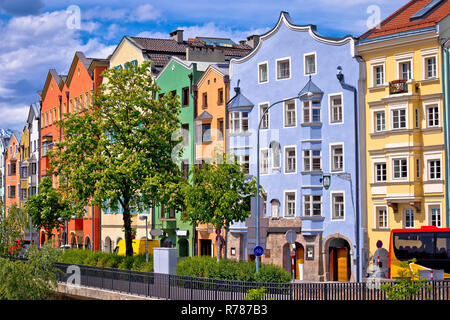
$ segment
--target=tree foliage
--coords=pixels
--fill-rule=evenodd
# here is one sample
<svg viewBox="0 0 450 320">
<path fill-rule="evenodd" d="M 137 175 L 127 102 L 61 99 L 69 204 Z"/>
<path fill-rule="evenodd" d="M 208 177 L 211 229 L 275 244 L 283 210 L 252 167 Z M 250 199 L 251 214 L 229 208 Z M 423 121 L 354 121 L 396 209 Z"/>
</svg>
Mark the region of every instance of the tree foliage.
<svg viewBox="0 0 450 320">
<path fill-rule="evenodd" d="M 27 219 L 25 214 L 22 211 L 16 204 L 12 204 L 8 211 L 7 215 L 0 212 L 0 256 L 6 256 L 10 254 L 10 248 L 15 245 L 17 241 L 21 240 L 23 237 Z M 0 205 L 0 211 L 3 208 Z"/>
<path fill-rule="evenodd" d="M 39 193 L 27 199 L 24 205 L 25 211 L 27 213 L 31 216 L 32 224 L 39 229 L 43 227 L 48 237 L 52 237 L 52 229 L 59 227 L 62 223 L 57 219 L 61 218 L 68 221 L 74 213 L 73 205 L 68 199 L 63 197 L 63 194 L 54 188 L 53 187 L 51 178 L 47 176 L 43 178 L 39 184 Z"/>
<path fill-rule="evenodd" d="M 180 111 L 179 100 L 171 95 L 166 95 L 158 100 L 154 98 L 159 91 L 152 78 L 150 70 L 150 63 L 145 62 L 140 66 L 135 66 L 128 63 L 125 69 L 117 70 L 113 68 L 104 71 L 104 83 L 94 97 L 93 106 L 76 115 L 69 114 L 59 122 L 64 136 L 61 142 L 50 152 L 52 169 L 55 174 L 64 177 L 64 184 L 60 185 L 68 198 L 82 208 L 88 205 L 96 205 L 106 209 L 117 210 L 120 206 L 123 211 L 126 251 L 126 255 L 132 255 L 131 228 L 131 212 L 142 212 L 153 206 L 161 204 L 177 209 L 182 202 L 178 193 L 178 185 L 182 179 L 181 171 L 172 158 L 172 152 L 181 140 L 172 139 L 173 133 L 181 127 L 178 115 Z"/>
<path fill-rule="evenodd" d="M 234 156 L 228 156 L 224 154 L 221 159 L 216 159 L 210 164 L 194 167 L 192 174 L 192 184 L 186 185 L 183 189 L 185 210 L 185 219 L 196 225 L 201 224 L 212 224 L 218 230 L 229 227 L 233 222 L 242 222 L 250 216 L 251 212 L 251 198 L 256 196 L 256 182 L 254 178 L 250 178 L 244 173 L 242 165 L 239 164 Z"/>
</svg>

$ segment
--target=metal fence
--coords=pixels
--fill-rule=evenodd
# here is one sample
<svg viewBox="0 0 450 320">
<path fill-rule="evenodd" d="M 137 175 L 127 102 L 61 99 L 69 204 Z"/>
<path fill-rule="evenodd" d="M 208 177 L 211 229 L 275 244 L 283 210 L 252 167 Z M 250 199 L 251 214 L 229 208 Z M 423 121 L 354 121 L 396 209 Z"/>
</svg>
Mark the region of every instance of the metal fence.
<svg viewBox="0 0 450 320">
<path fill-rule="evenodd" d="M 175 275 L 169 275 L 100 267 L 76 265 L 79 269 L 79 284 L 83 286 L 115 291 L 136 295 L 163 299 L 180 300 L 241 300 L 247 295 L 248 290 L 264 287 L 266 291 L 265 299 L 280 300 L 386 300 L 386 292 L 380 289 L 380 282 L 342 283 L 264 283 L 233 281 L 199 278 Z M 429 281 L 423 289 L 416 296 L 412 296 L 411 300 L 450 300 L 450 281 Z M 56 263 L 55 267 L 59 270 L 57 277 L 59 282 L 71 283 L 74 278 L 70 267 L 75 265 L 63 263 Z M 384 282 L 392 285 L 394 282 Z"/>
</svg>

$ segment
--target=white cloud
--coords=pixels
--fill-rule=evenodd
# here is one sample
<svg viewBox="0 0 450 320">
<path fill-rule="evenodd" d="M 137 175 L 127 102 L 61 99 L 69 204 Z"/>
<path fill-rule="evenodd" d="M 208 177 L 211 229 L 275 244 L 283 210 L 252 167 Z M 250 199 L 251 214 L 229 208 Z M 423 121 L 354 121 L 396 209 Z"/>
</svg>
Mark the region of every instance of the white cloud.
<svg viewBox="0 0 450 320">
<path fill-rule="evenodd" d="M 160 11 L 149 4 L 145 4 L 136 8 L 129 17 L 130 21 L 144 22 L 148 21 L 155 20 L 160 17 L 161 13 Z"/>
<path fill-rule="evenodd" d="M 104 44 L 97 38 L 91 38 L 86 42 L 81 39 L 80 30 L 68 28 L 66 24 L 68 16 L 65 10 L 63 11 L 47 12 L 37 16 L 14 17 L 0 26 L 0 32 L 3 36 L 0 52 L 0 126 L 18 129 L 22 126 L 18 124 L 22 118 L 23 125 L 26 121 L 26 114 L 25 109 L 39 98 L 35 91 L 42 90 L 49 68 L 55 68 L 59 74 L 66 74 L 76 51 L 82 51 L 89 57 L 105 58 L 114 50 L 115 46 L 108 46 Z M 97 29 L 99 25 L 93 22 L 86 21 L 81 26 L 83 32 L 89 32 Z M 25 80 L 29 87 L 24 88 L 20 80 Z"/>
</svg>

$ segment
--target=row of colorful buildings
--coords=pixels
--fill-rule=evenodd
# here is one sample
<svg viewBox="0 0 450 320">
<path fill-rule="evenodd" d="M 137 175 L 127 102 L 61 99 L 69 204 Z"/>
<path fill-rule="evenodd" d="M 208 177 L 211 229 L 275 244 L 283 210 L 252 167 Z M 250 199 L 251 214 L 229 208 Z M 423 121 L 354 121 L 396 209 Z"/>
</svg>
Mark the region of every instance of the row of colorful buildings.
<svg viewBox="0 0 450 320">
<path fill-rule="evenodd" d="M 37 183 L 47 174 L 48 162 L 47 151 L 63 137 L 55 122 L 65 114 L 81 112 L 89 105 L 92 94 L 102 82 L 101 72 L 108 68 L 125 68 L 127 62 L 138 65 L 145 61 L 153 61 L 152 74 L 160 89 L 160 96 L 170 92 L 179 95 L 183 156 L 179 164 L 187 176 L 193 165 L 209 161 L 222 152 L 235 154 L 250 176 L 259 175 L 265 197 L 252 201 L 252 216 L 244 222 L 235 223 L 227 230 L 215 230 L 209 225 L 192 226 L 181 220 L 181 214 L 163 206 L 153 208 L 147 213 L 151 237 L 159 240 L 162 247 L 177 247 L 179 257 L 198 255 L 220 256 L 240 260 L 255 260 L 254 249 L 257 245 L 264 247 L 261 263 L 274 263 L 290 270 L 291 252 L 295 251 L 296 279 L 319 281 L 360 281 L 373 271 L 374 257 L 381 261 L 381 274 L 387 276 L 389 234 L 393 228 L 449 227 L 449 189 L 447 176 L 449 161 L 449 72 L 450 0 L 413 0 L 404 5 L 374 28 L 360 36 L 328 37 L 319 34 L 315 25 L 295 25 L 287 12 L 282 12 L 275 26 L 264 35 L 253 35 L 238 44 L 229 39 L 206 37 L 184 39 L 182 30 L 173 31 L 167 40 L 124 36 L 110 57 L 103 59 L 88 58 L 81 52 L 76 52 L 67 76 L 50 69 L 38 102 L 31 105 L 27 123 L 22 132 L 2 141 L 2 184 L 6 209 L 14 202 L 20 205 L 26 198 L 38 192 Z M 103 208 L 87 208 L 85 217 L 67 220 L 52 240 L 82 248 L 111 252 L 123 237 L 121 212 Z M 145 238 L 145 220 L 139 220 L 136 213 L 132 222 L 137 238 Z M 291 229 L 295 235 L 295 244 L 288 243 L 284 234 Z M 258 240 L 255 223 L 257 201 L 259 209 Z M 222 251 L 218 253 L 217 240 L 223 241 Z M 41 232 L 37 241 L 46 242 L 45 235 Z"/>
</svg>

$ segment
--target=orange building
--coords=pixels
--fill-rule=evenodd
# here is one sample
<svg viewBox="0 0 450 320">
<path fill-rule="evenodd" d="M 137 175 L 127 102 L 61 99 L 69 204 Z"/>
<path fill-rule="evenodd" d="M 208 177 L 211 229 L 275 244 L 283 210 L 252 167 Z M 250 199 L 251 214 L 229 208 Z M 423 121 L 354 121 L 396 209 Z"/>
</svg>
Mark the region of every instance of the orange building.
<svg viewBox="0 0 450 320">
<path fill-rule="evenodd" d="M 194 89 L 197 97 L 195 107 L 195 162 L 198 164 L 204 162 L 208 163 L 214 159 L 222 159 L 222 154 L 226 152 L 226 125 L 227 121 L 226 112 L 226 103 L 229 99 L 229 87 L 228 64 L 213 64 L 207 68 L 197 83 Z M 222 240 L 225 235 L 225 231 L 221 230 L 219 235 L 212 226 L 204 225 L 200 225 L 196 227 L 197 237 L 197 253 L 199 256 L 204 255 L 208 255 L 217 257 L 218 246 L 216 237 L 220 236 Z M 224 256 L 225 249 L 222 243 L 221 250 L 221 256 Z"/>
<path fill-rule="evenodd" d="M 20 144 L 21 138 L 20 133 L 13 132 L 10 138 L 5 155 L 5 166 L 6 170 L 5 181 L 5 202 L 6 214 L 8 214 L 9 209 L 14 203 L 19 207 L 20 203 L 19 199 L 20 185 L 20 169 L 19 171 L 20 163 Z"/>
<path fill-rule="evenodd" d="M 42 177 L 48 175 L 49 160 L 48 157 L 48 150 L 52 148 L 53 144 L 59 142 L 63 138 L 64 134 L 61 129 L 55 122 L 59 120 L 67 113 L 77 114 L 83 112 L 91 103 L 93 93 L 102 82 L 101 72 L 107 68 L 109 64 L 107 59 L 100 59 L 86 58 L 82 52 L 76 52 L 69 70 L 67 76 L 59 76 L 54 69 L 50 70 L 41 96 L 42 100 L 41 119 L 41 137 L 42 149 L 41 173 Z M 101 249 L 100 224 L 100 212 L 98 207 L 87 207 L 85 215 L 81 218 L 74 219 L 64 222 L 63 227 L 59 230 L 54 231 L 58 246 L 62 244 L 69 244 L 74 247 L 97 250 Z M 45 240 L 45 236 L 41 231 L 41 245 Z M 57 182 L 54 178 L 54 187 L 57 187 Z"/>
</svg>

